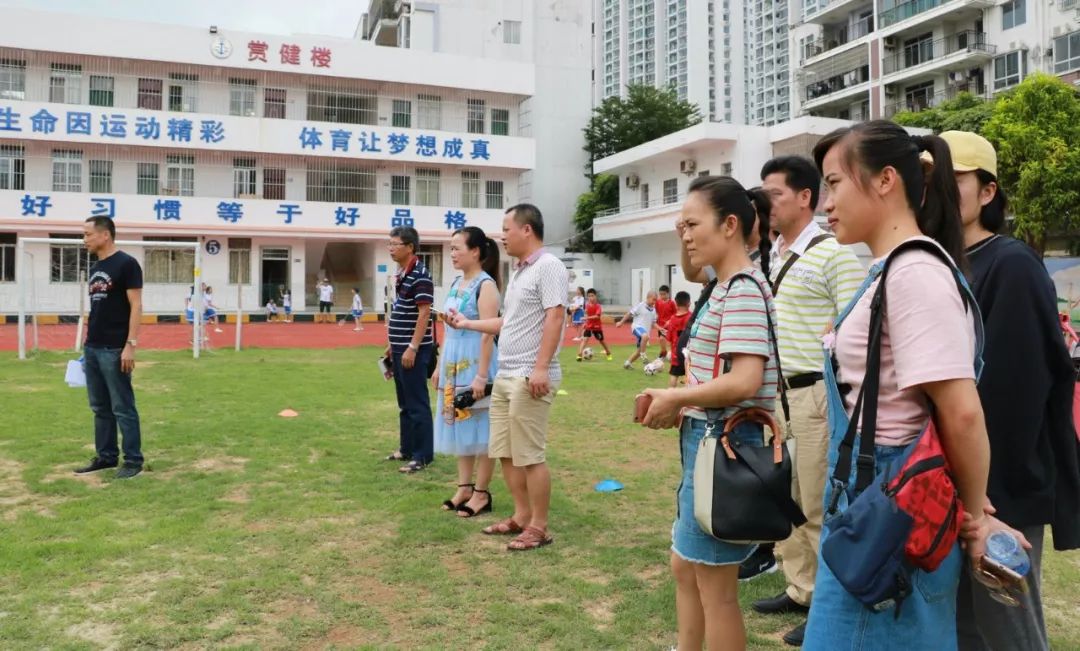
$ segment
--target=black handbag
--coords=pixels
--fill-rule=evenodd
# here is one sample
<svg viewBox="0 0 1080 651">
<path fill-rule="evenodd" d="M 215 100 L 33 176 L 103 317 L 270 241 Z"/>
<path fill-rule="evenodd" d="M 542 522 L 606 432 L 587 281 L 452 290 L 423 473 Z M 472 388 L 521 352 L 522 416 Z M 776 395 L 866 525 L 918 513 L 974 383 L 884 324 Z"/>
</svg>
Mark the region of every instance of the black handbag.
<svg viewBox="0 0 1080 651">
<path fill-rule="evenodd" d="M 805 515 L 791 496 L 792 476 L 791 459 L 779 427 L 773 417 L 762 408 L 742 409 L 731 417 L 720 431 L 722 410 L 707 409 L 708 423 L 696 458 L 694 474 L 694 516 L 702 530 L 717 539 L 738 544 L 781 541 L 789 536 L 793 528 L 806 523 Z M 760 423 L 771 431 L 771 445 L 764 447 L 743 445 L 730 439 L 730 434 L 738 424 L 748 421 Z M 778 366 L 778 386 L 786 424 L 790 428 L 790 410 L 783 381 L 775 330 L 770 312 L 766 309 L 769 336 Z M 749 274 L 736 274 L 729 283 L 740 277 L 747 277 L 755 283 L 768 303 L 764 288 Z M 718 355 L 714 367 L 714 378 L 719 372 L 719 359 Z"/>
<path fill-rule="evenodd" d="M 432 333 L 433 343 L 430 356 L 428 361 L 427 372 L 427 377 L 430 377 L 434 375 L 438 368 L 439 346 L 437 332 L 437 321 L 433 314 L 430 325 Z"/>
</svg>

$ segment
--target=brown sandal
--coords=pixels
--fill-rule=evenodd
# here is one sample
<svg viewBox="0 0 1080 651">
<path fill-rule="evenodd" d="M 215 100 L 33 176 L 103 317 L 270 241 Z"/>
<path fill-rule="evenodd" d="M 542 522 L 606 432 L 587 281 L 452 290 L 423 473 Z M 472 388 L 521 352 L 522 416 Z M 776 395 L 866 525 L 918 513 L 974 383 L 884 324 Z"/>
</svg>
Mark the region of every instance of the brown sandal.
<svg viewBox="0 0 1080 651">
<path fill-rule="evenodd" d="M 511 535 L 523 533 L 524 529 L 511 518 L 506 519 L 489 526 L 483 529 L 482 533 L 486 535 Z"/>
<path fill-rule="evenodd" d="M 553 537 L 548 536 L 546 532 L 536 527 L 529 526 L 519 535 L 507 545 L 507 549 L 511 551 L 528 551 L 537 549 L 552 544 L 554 541 Z"/>
</svg>

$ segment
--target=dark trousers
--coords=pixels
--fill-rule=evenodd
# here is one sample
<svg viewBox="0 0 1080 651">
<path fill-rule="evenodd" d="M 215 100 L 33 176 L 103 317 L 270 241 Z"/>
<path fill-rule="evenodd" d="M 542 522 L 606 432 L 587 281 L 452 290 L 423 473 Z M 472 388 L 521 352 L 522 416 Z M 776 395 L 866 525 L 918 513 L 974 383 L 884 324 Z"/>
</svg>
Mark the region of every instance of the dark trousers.
<svg viewBox="0 0 1080 651">
<path fill-rule="evenodd" d="M 131 380 L 131 374 L 122 372 L 120 361 L 122 348 L 100 348 L 87 345 L 84 349 L 84 365 L 89 403 L 94 415 L 96 457 L 108 462 L 117 461 L 119 457 L 117 426 L 123 434 L 123 456 L 126 463 L 140 466 L 144 463 L 141 451 L 141 430 Z"/>
<path fill-rule="evenodd" d="M 411 369 L 407 369 L 402 366 L 402 352 L 393 352 L 393 369 L 396 393 L 399 407 L 400 451 L 404 458 L 427 464 L 433 460 L 433 421 L 427 383 L 428 379 L 427 369 L 432 350 L 432 345 L 422 345 L 415 356 L 415 363 Z"/>
<path fill-rule="evenodd" d="M 994 600 L 986 589 L 972 578 L 968 569 L 962 570 L 957 597 L 958 647 L 961 651 L 1009 651 L 1013 650 L 1038 651 L 1049 649 L 1043 614 L 1041 595 L 1041 563 L 1045 526 L 1038 525 L 1024 528 L 1020 530 L 1032 545 L 1032 549 L 1027 551 L 1032 565 L 1026 578 L 1028 592 L 1020 598 L 1020 607 L 1004 605 Z"/>
</svg>

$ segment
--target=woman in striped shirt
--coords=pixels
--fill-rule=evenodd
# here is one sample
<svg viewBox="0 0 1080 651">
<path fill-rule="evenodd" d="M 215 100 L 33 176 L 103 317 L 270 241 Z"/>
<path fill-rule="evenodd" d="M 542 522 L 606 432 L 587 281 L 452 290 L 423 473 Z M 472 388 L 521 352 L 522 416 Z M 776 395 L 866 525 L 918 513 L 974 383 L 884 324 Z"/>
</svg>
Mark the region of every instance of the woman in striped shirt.
<svg viewBox="0 0 1080 651">
<path fill-rule="evenodd" d="M 767 195 L 759 190 L 747 190 L 731 177 L 701 177 L 692 182 L 680 218 L 681 240 L 693 268 L 711 267 L 720 280 L 692 325 L 686 362 L 688 387 L 673 389 L 647 389 L 653 401 L 642 423 L 654 429 L 674 427 L 682 412 L 680 434 L 683 470 L 678 495 L 678 508 L 672 531 L 671 562 L 677 585 L 676 602 L 680 650 L 701 649 L 704 641 L 710 651 L 745 648 L 745 630 L 737 599 L 738 565 L 754 551 L 755 545 L 723 542 L 702 531 L 694 518 L 693 471 L 697 452 L 706 428 L 708 411 L 718 410 L 724 420 L 743 408 L 758 407 L 772 414 L 776 397 L 778 368 L 768 326 L 768 315 L 775 317 L 766 279 L 749 258 L 747 248 L 757 218 L 766 224 L 771 207 Z M 764 434 L 761 424 L 746 423 L 735 428 L 731 438 L 745 446 L 764 446 Z"/>
</svg>

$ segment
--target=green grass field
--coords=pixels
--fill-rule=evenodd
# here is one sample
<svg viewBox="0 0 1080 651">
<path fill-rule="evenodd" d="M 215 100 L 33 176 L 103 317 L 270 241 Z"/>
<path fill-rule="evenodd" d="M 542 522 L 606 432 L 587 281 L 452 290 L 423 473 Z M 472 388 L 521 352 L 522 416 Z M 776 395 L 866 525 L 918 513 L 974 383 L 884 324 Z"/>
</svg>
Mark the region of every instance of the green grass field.
<svg viewBox="0 0 1080 651">
<path fill-rule="evenodd" d="M 68 388 L 61 380 L 68 354 L 43 354 L 28 362 L 0 355 L 0 390 L 6 427 L 0 429 L 0 649 L 186 648 L 559 649 L 666 649 L 675 642 L 674 597 L 667 552 L 679 463 L 676 433 L 643 430 L 628 422 L 635 390 L 667 381 L 621 370 L 622 349 L 614 362 L 575 363 L 569 353 L 562 354 L 569 373 L 553 411 L 549 451 L 554 483 L 551 529 L 557 543 L 536 553 L 510 554 L 504 540 L 478 534 L 493 516 L 464 520 L 438 510 L 456 478 L 453 458 L 441 458 L 427 471 L 406 478 L 380 459 L 397 445 L 397 418 L 393 387 L 375 375 L 376 348 L 344 350 L 259 350 L 215 352 L 195 363 L 188 354 L 143 352 L 135 376 L 148 472 L 129 482 L 112 482 L 111 471 L 77 479 L 70 470 L 93 455 L 92 421 L 84 390 Z M 1044 572 L 1048 626 L 1055 649 L 1080 649 L 1080 612 L 1073 587 L 1080 578 L 1080 554 L 1048 554 Z M 741 587 L 752 649 L 784 648 L 779 637 L 798 621 L 793 617 L 768 619 L 748 612 L 750 600 L 778 593 L 783 583 L 778 572 Z M 497 517 L 509 515 L 510 500 L 500 479 L 493 486 Z M 620 494 L 595 493 L 593 483 L 612 476 L 627 486 Z M 275 415 L 286 406 L 301 413 L 292 420 Z"/>
</svg>

